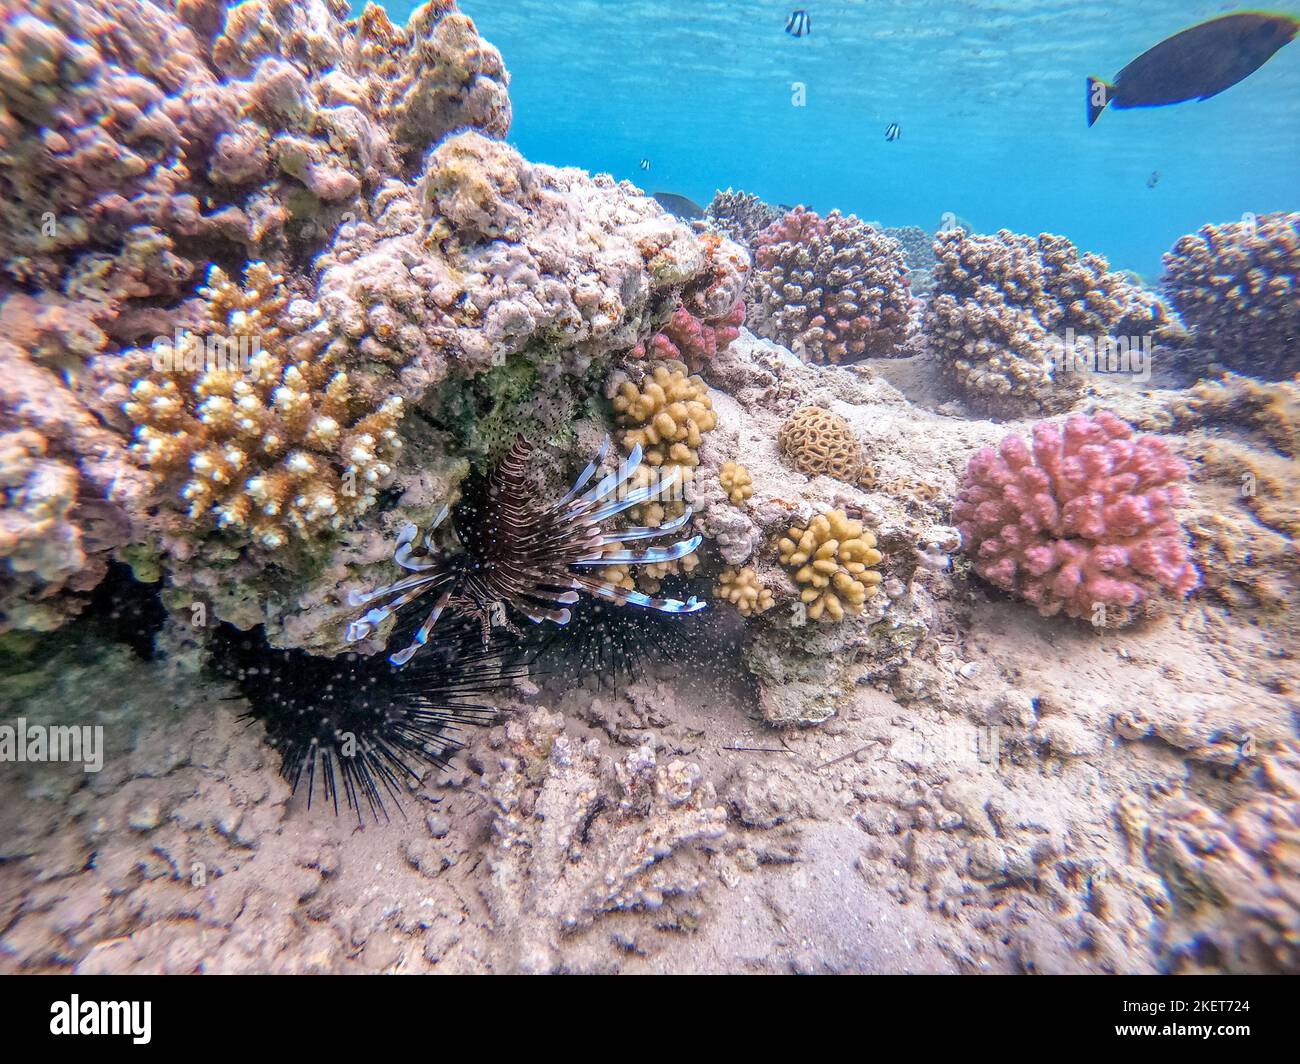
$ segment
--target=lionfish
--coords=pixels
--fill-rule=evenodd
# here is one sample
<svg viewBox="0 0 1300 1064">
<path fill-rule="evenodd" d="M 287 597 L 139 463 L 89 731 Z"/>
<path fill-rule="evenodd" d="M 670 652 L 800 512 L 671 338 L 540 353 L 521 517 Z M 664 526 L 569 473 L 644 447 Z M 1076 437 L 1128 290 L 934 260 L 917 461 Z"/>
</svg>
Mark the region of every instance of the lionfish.
<svg viewBox="0 0 1300 1064">
<path fill-rule="evenodd" d="M 563 498 L 548 505 L 537 504 L 525 477 L 533 446 L 522 436 L 488 474 L 471 476 L 456 507 L 443 506 L 423 538 L 423 553 L 412 556 L 418 528 L 409 522 L 399 533 L 393 561 L 413 574 L 370 593 L 351 592 L 349 605 L 360 606 L 387 599 L 348 627 L 349 642 L 366 638 L 390 615 L 416 600 L 434 597 L 432 609 L 408 646 L 388 657 L 393 666 L 403 666 L 426 644 L 440 616 L 447 610 L 478 617 L 485 645 L 494 626 L 519 634 L 509 617 L 515 611 L 536 623 L 568 624 L 582 591 L 621 604 L 633 604 L 669 613 L 692 613 L 706 606 L 693 595 L 686 601 L 643 594 L 599 577 L 600 568 L 675 561 L 694 552 L 702 540 L 698 535 L 667 546 L 624 550 L 623 543 L 653 539 L 679 530 L 691 519 L 692 509 L 663 524 L 605 531 L 603 523 L 632 507 L 658 498 L 677 484 L 677 471 L 645 487 L 622 491 L 643 459 L 639 445 L 610 473 L 588 488 L 610 451 L 609 437 Z M 432 535 L 450 514 L 457 544 L 451 550 L 436 551 Z"/>
</svg>

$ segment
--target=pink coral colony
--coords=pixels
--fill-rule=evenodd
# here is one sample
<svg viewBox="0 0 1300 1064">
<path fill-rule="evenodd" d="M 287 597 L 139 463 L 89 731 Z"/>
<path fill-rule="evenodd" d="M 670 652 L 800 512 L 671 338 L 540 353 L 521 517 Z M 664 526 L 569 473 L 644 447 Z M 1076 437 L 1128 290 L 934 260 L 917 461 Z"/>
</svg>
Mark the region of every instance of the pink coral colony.
<svg viewBox="0 0 1300 1064">
<path fill-rule="evenodd" d="M 969 463 L 953 515 L 978 575 L 1035 605 L 1041 615 L 1065 614 L 1115 626 L 1151 609 L 1162 595 L 1184 597 L 1199 584 L 1199 574 L 1191 562 L 1175 508 L 1185 502 L 1181 485 L 1187 478 L 1187 467 L 1155 436 L 1135 436 L 1133 427 L 1109 412 L 1072 416 L 1062 424 L 1044 421 L 1034 425 L 1032 449 L 1020 436 L 1007 436 L 997 449 L 982 448 Z M 1097 610 L 1097 606 L 1120 610 L 1118 618 Z"/>
</svg>

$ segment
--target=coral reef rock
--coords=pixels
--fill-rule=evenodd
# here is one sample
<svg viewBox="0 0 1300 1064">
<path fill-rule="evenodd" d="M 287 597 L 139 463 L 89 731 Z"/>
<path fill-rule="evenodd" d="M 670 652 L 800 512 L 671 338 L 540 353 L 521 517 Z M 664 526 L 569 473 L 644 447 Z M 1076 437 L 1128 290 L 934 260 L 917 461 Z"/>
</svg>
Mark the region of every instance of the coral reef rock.
<svg viewBox="0 0 1300 1064">
<path fill-rule="evenodd" d="M 37 560 L 28 545 L 7 552 L 1 589 L 8 624 L 47 628 L 75 609 L 74 594 L 94 586 L 111 551 L 161 557 L 164 592 L 175 609 L 203 600 L 214 617 L 244 628 L 264 622 L 275 645 L 340 650 L 342 598 L 402 522 L 426 523 L 476 459 L 513 442 L 512 424 L 556 449 L 557 466 L 574 456 L 575 426 L 611 359 L 647 342 L 679 306 L 695 318 L 682 358 L 702 360 L 736 334 L 748 262 L 746 251 L 715 233 L 700 238 L 627 182 L 529 163 L 503 141 L 512 116 L 502 58 L 448 0 L 417 7 L 403 29 L 372 5 L 353 21 L 341 0 L 196 0 L 175 7 L 139 0 L 17 0 L 0 30 L 0 328 L 14 340 L 24 384 L 5 382 L 0 432 L 36 430 L 46 443 L 22 436 L 22 453 L 67 466 L 25 467 L 23 486 L 6 484 L 6 512 L 30 510 L 14 537 L 27 543 L 37 525 L 59 536 L 65 548 Z M 402 414 L 416 408 L 436 415 L 436 427 Z"/>
</svg>

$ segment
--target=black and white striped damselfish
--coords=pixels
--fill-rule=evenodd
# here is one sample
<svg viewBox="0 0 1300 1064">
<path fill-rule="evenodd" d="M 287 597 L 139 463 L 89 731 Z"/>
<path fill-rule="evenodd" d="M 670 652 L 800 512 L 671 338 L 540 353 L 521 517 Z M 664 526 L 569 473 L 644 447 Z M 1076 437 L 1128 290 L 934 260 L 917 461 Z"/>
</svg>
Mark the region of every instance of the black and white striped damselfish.
<svg viewBox="0 0 1300 1064">
<path fill-rule="evenodd" d="M 626 550 L 622 544 L 656 538 L 682 529 L 692 517 L 691 509 L 663 525 L 606 530 L 605 523 L 634 506 L 660 498 L 677 486 L 677 472 L 630 491 L 624 489 L 643 458 L 639 445 L 613 471 L 588 488 L 611 450 L 609 438 L 564 497 L 549 504 L 539 503 L 526 475 L 533 446 L 522 436 L 489 473 L 470 476 L 455 507 L 443 507 L 424 536 L 422 555 L 412 556 L 418 528 L 408 523 L 399 534 L 393 560 L 413 575 L 368 593 L 352 592 L 348 602 L 355 607 L 382 601 L 348 627 L 349 641 L 366 639 L 392 614 L 415 601 L 432 599 L 432 608 L 408 646 L 388 658 L 393 665 L 404 666 L 425 644 L 444 611 L 478 619 L 486 646 L 494 627 L 518 633 L 513 617 L 521 616 L 535 623 L 567 624 L 582 593 L 671 613 L 691 613 L 707 605 L 693 596 L 686 601 L 646 595 L 601 578 L 600 569 L 675 561 L 694 552 L 702 541 L 699 535 L 665 546 Z M 450 514 L 455 542 L 442 549 L 434 545 L 434 533 Z"/>
<path fill-rule="evenodd" d="M 1087 80 L 1087 125 L 1092 126 L 1105 107 L 1128 108 L 1161 106 L 1213 97 L 1245 79 L 1300 33 L 1300 19 L 1290 15 L 1261 12 L 1237 12 L 1197 24 L 1157 44 L 1124 67 L 1111 84 L 1090 76 Z"/>
<path fill-rule="evenodd" d="M 891 123 L 887 128 L 885 132 L 885 139 L 890 142 L 898 140 L 901 136 L 901 126 L 897 123 Z"/>
<path fill-rule="evenodd" d="M 797 9 L 789 15 L 785 29 L 786 33 L 797 38 L 807 35 L 811 35 L 811 17 L 805 9 Z"/>
</svg>

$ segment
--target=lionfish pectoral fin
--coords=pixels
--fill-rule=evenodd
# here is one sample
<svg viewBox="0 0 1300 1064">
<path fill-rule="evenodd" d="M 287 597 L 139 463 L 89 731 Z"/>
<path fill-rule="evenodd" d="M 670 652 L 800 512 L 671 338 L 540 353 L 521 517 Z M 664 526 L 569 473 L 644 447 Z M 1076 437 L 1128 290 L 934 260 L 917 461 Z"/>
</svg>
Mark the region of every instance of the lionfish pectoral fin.
<svg viewBox="0 0 1300 1064">
<path fill-rule="evenodd" d="M 590 462 L 576 480 L 568 493 L 555 504 L 557 508 L 565 505 L 575 498 L 603 463 L 608 454 L 611 444 L 610 436 L 606 435 L 596 458 Z"/>
<path fill-rule="evenodd" d="M 416 633 L 410 645 L 401 651 L 389 656 L 389 661 L 396 667 L 400 667 L 406 664 L 420 648 L 426 645 L 433 629 L 449 602 L 452 594 L 451 590 L 447 590 L 440 597 L 423 624 Z"/>
<path fill-rule="evenodd" d="M 639 504 L 659 496 L 677 484 L 679 473 L 675 467 L 673 472 L 657 484 L 653 484 L 634 490 L 622 498 L 608 503 L 594 511 L 583 515 L 583 519 L 589 523 L 597 523 Z"/>
<path fill-rule="evenodd" d="M 689 506 L 681 516 L 658 526 L 641 526 L 618 530 L 602 537 L 600 544 L 607 545 L 614 543 L 654 538 L 660 535 L 669 534 L 682 528 L 693 516 L 693 511 Z"/>
<path fill-rule="evenodd" d="M 561 626 L 567 625 L 572 617 L 571 611 L 566 608 L 559 611 L 541 610 L 526 611 L 525 615 L 535 624 L 547 620 Z"/>
<path fill-rule="evenodd" d="M 625 550 L 608 552 L 596 558 L 579 560 L 572 564 L 582 566 L 594 566 L 618 564 L 658 564 L 674 561 L 693 553 L 699 546 L 703 538 L 697 535 L 690 539 L 681 541 L 668 547 L 659 547 L 649 548 L 643 551 Z"/>
<path fill-rule="evenodd" d="M 600 502 L 626 482 L 641 464 L 643 453 L 641 446 L 636 444 L 630 454 L 622 461 L 614 472 L 606 476 L 593 488 L 572 504 L 574 508 L 594 505 Z"/>
</svg>

